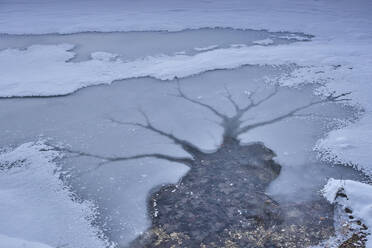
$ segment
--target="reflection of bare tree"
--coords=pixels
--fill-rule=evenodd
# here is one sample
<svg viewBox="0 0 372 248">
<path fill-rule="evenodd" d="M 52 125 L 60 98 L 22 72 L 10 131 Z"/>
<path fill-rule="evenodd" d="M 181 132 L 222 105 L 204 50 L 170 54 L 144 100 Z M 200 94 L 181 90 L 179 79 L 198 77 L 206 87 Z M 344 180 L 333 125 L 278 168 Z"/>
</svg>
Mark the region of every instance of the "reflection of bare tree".
<svg viewBox="0 0 372 248">
<path fill-rule="evenodd" d="M 205 153 L 193 144 L 155 126 L 145 112 L 141 111 L 144 122 L 126 122 L 113 118 L 109 119 L 116 124 L 136 126 L 153 132 L 170 140 L 175 144 L 180 146 L 191 155 L 192 159 L 156 153 L 142 154 L 131 156 L 105 156 L 64 148 L 55 148 L 77 156 L 93 157 L 102 161 L 97 166 L 102 166 L 113 162 L 150 157 L 185 164 L 191 168 L 179 184 L 163 187 L 153 195 L 149 203 L 149 211 L 152 217 L 152 227 L 146 234 L 141 236 L 132 246 L 137 247 L 204 247 L 226 247 L 226 241 L 236 245 L 231 247 L 303 247 L 307 245 L 314 244 L 322 238 L 326 238 L 333 229 L 332 220 L 326 218 L 319 222 L 319 213 L 315 213 L 309 205 L 305 211 L 309 216 L 310 228 L 305 228 L 298 226 L 294 229 L 282 224 L 282 214 L 279 206 L 271 199 L 264 192 L 269 183 L 276 178 L 280 171 L 280 166 L 272 160 L 274 153 L 261 144 L 253 144 L 249 146 L 240 146 L 238 136 L 256 128 L 273 124 L 288 118 L 309 115 L 305 111 L 316 105 L 346 101 L 349 93 L 337 94 L 333 93 L 324 98 L 311 101 L 303 105 L 295 107 L 282 114 L 266 120 L 246 124 L 242 119 L 246 113 L 268 101 L 277 95 L 280 87 L 274 86 L 268 94 L 259 97 L 256 90 L 247 96 L 247 103 L 243 106 L 239 105 L 227 88 L 225 97 L 234 108 L 234 113 L 231 117 L 212 106 L 185 94 L 179 84 L 175 96 L 206 109 L 219 118 L 219 124 L 223 129 L 223 143 L 215 153 Z"/>
</svg>

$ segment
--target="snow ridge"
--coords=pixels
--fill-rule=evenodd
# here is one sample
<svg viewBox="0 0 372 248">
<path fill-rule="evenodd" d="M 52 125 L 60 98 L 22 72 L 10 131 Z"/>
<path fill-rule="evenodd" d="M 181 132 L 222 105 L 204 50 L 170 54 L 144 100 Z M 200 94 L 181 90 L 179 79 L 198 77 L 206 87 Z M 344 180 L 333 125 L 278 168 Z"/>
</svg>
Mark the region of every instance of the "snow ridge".
<svg viewBox="0 0 372 248">
<path fill-rule="evenodd" d="M 370 185 L 350 180 L 338 180 L 331 178 L 325 186 L 322 192 L 325 198 L 331 203 L 335 203 L 340 204 L 343 208 L 347 208 L 351 210 L 354 218 L 356 217 L 355 221 L 360 220 L 369 228 L 365 231 L 369 238 L 371 234 L 370 229 L 371 231 L 372 226 L 372 185 Z M 368 239 L 366 246 L 368 248 L 372 248 L 372 240 Z"/>
<path fill-rule="evenodd" d="M 57 247 L 61 246 L 71 248 L 87 248 L 94 247 L 101 248 L 108 247 L 109 243 L 105 241 L 102 232 L 91 224 L 96 214 L 92 203 L 78 201 L 60 179 L 61 173 L 57 165 L 53 160 L 59 157 L 59 153 L 53 150 L 43 142 L 29 142 L 21 145 L 13 150 L 2 152 L 0 156 L 0 239 L 1 245 L 8 244 L 11 248 L 32 247 Z"/>
</svg>

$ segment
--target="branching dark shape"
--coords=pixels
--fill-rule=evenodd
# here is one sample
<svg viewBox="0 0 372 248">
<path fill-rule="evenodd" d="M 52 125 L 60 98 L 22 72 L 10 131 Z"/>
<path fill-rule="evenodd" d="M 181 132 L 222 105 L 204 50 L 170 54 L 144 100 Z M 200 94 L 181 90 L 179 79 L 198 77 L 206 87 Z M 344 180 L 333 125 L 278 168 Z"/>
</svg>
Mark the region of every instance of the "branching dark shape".
<svg viewBox="0 0 372 248">
<path fill-rule="evenodd" d="M 300 112 L 316 105 L 331 102 L 336 102 L 349 101 L 350 99 L 345 97 L 351 94 L 351 92 L 344 93 L 336 95 L 336 92 L 332 92 L 330 95 L 323 99 L 311 102 L 307 104 L 293 109 L 286 113 L 269 120 L 259 122 L 242 126 L 243 121 L 241 119 L 243 115 L 253 108 L 257 107 L 273 98 L 279 91 L 279 86 L 275 84 L 273 92 L 262 98 L 263 99 L 255 100 L 254 97 L 259 89 L 257 89 L 250 94 L 248 96 L 249 103 L 243 107 L 240 107 L 238 103 L 234 100 L 232 95 L 225 85 L 226 96 L 227 100 L 231 103 L 235 110 L 235 114 L 230 117 L 220 112 L 212 106 L 191 98 L 186 95 L 181 89 L 179 82 L 177 87 L 178 93 L 176 96 L 203 107 L 209 110 L 213 113 L 218 117 L 220 117 L 221 121 L 219 124 L 224 130 L 224 139 L 238 139 L 239 135 L 244 133 L 255 128 L 264 126 L 278 122 L 287 118 L 299 116 L 304 117 L 305 115 L 300 113 Z"/>
<path fill-rule="evenodd" d="M 234 108 L 235 112 L 233 116 L 229 117 L 229 116 L 220 112 L 215 108 L 207 104 L 195 99 L 188 97 L 182 90 L 179 83 L 178 81 L 177 88 L 178 94 L 174 95 L 185 100 L 203 107 L 209 110 L 213 113 L 220 118 L 220 122 L 218 124 L 225 130 L 223 135 L 224 139 L 229 139 L 231 138 L 236 139 L 239 134 L 238 132 L 243 121 L 241 120 L 242 116 L 250 110 L 261 105 L 269 100 L 277 94 L 279 90 L 279 86 L 276 85 L 273 92 L 261 99 L 256 101 L 254 97 L 259 89 L 254 90 L 250 95 L 249 93 L 248 97 L 249 103 L 242 107 L 239 106 L 239 105 L 234 99 L 228 88 L 225 86 L 226 95 L 225 96 L 227 100 L 231 103 Z"/>
<path fill-rule="evenodd" d="M 177 88 L 178 92 L 179 93 L 173 96 L 179 97 L 194 104 L 201 106 L 209 110 L 217 116 L 224 120 L 228 118 L 228 116 L 223 114 L 216 109 L 209 105 L 195 99 L 189 97 L 185 94 L 183 92 L 181 89 L 179 82 Z"/>
<path fill-rule="evenodd" d="M 114 162 L 146 158 L 153 158 L 167 160 L 167 161 L 181 163 L 192 167 L 193 163 L 193 159 L 182 157 L 176 157 L 164 154 L 159 153 L 155 153 L 141 154 L 130 156 L 107 156 L 90 153 L 71 149 L 67 147 L 56 146 L 51 144 L 47 144 L 54 150 L 64 152 L 76 157 L 87 157 L 96 158 L 102 161 L 97 164 L 98 165 L 87 171 L 88 172 L 95 170 L 106 164 Z M 143 128 L 151 131 L 169 139 L 174 143 L 181 146 L 183 149 L 193 155 L 197 154 L 201 152 L 196 146 L 185 140 L 180 139 L 173 135 L 155 127 L 151 122 L 149 118 L 145 112 L 139 109 L 139 111 L 145 119 L 145 123 L 135 122 L 124 122 L 113 118 L 109 118 L 109 120 L 116 124 L 125 125 L 135 126 Z"/>
<path fill-rule="evenodd" d="M 324 99 L 314 101 L 299 107 L 297 107 L 281 115 L 271 119 L 241 126 L 245 121 L 242 120 L 243 115 L 253 108 L 257 107 L 273 98 L 279 91 L 279 86 L 275 84 L 273 91 L 260 99 L 256 99 L 259 88 L 247 95 L 248 103 L 243 106 L 239 105 L 227 87 L 225 85 L 226 98 L 234 108 L 234 113 L 231 117 L 221 112 L 214 107 L 199 100 L 190 97 L 183 92 L 177 80 L 177 92 L 174 96 L 178 97 L 208 110 L 221 120 L 217 123 L 224 129 L 223 138 L 223 142 L 230 140 L 238 141 L 238 136 L 255 128 L 272 124 L 291 117 L 303 117 L 314 116 L 315 114 L 305 114 L 300 112 L 313 106 L 330 102 L 341 102 L 351 100 L 345 97 L 351 94 L 350 92 L 339 94 L 333 92 Z M 57 147 L 53 146 L 55 150 L 64 152 L 74 156 L 89 157 L 95 158 L 101 160 L 96 167 L 91 170 L 96 169 L 106 164 L 113 162 L 145 158 L 155 158 L 184 164 L 191 167 L 195 164 L 193 159 L 178 157 L 157 153 L 140 154 L 131 156 L 106 156 L 94 154 L 86 152 L 78 151 L 63 147 Z M 154 126 L 147 114 L 143 110 L 139 109 L 144 119 L 144 123 L 140 122 L 126 122 L 113 118 L 108 118 L 111 122 L 122 125 L 136 126 L 153 132 L 170 140 L 175 144 L 180 146 L 186 151 L 195 159 L 198 155 L 203 154 L 196 146 L 185 140 L 181 139 L 170 133 L 162 130 Z"/>
<path fill-rule="evenodd" d="M 351 94 L 351 92 L 341 93 L 343 94 L 336 95 L 336 92 L 334 91 L 325 99 L 332 102 L 348 101 L 352 100 L 349 98 L 345 98 L 343 97 L 347 96 Z"/>
<path fill-rule="evenodd" d="M 168 133 L 157 128 L 152 124 L 149 118 L 145 112 L 141 109 L 139 109 L 140 114 L 141 113 L 145 120 L 145 124 L 136 122 L 124 122 L 113 118 L 109 118 L 109 120 L 115 123 L 123 125 L 128 125 L 140 127 L 151 131 L 167 138 L 171 140 L 176 144 L 181 146 L 184 150 L 192 154 L 193 154 L 200 151 L 196 146 L 185 140 L 180 139 L 170 133 Z"/>
<path fill-rule="evenodd" d="M 349 101 L 350 99 L 344 97 L 351 94 L 351 92 L 344 93 L 337 95 L 336 95 L 334 91 L 332 94 L 328 96 L 324 99 L 313 101 L 305 105 L 295 108 L 290 111 L 286 113 L 276 117 L 269 120 L 259 122 L 251 124 L 249 124 L 238 129 L 237 134 L 238 135 L 242 134 L 246 132 L 255 128 L 264 126 L 278 122 L 287 118 L 299 116 L 303 116 L 303 114 L 296 114 L 298 113 L 309 108 L 317 105 L 326 103 L 331 102 L 336 102 Z"/>
<path fill-rule="evenodd" d="M 154 158 L 166 160 L 171 162 L 175 162 L 182 163 L 187 165 L 191 165 L 193 160 L 189 158 L 175 157 L 163 154 L 158 153 L 154 153 L 142 154 L 130 156 L 107 156 L 90 153 L 71 149 L 67 147 L 56 146 L 49 144 L 48 145 L 54 148 L 53 149 L 53 150 L 62 152 L 70 154 L 79 157 L 88 157 L 95 158 L 101 160 L 98 164 L 94 169 L 96 169 L 106 164 L 113 162 L 124 161 L 145 158 Z"/>
</svg>

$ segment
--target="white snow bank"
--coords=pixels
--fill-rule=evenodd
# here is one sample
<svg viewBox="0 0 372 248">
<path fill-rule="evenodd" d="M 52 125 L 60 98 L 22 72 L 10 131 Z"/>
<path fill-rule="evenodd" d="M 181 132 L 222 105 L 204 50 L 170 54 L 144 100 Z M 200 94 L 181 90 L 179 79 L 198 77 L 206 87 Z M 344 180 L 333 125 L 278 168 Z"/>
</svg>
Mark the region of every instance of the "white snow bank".
<svg viewBox="0 0 372 248">
<path fill-rule="evenodd" d="M 335 203 L 339 204 L 345 208 L 348 208 L 352 210 L 352 216 L 357 217 L 356 218 L 361 220 L 368 228 L 367 233 L 370 237 L 371 234 L 370 231 L 372 227 L 372 185 L 362 183 L 350 180 L 338 180 L 331 178 L 328 182 L 324 187 L 323 192 L 324 197 L 331 203 Z M 367 248 L 372 248 L 372 240 L 369 238 L 366 245 Z M 348 197 L 337 197 L 337 193 L 341 191 Z"/>
<path fill-rule="evenodd" d="M 49 146 L 40 143 L 26 143 L 11 151 L 6 151 L 0 155 L 0 247 L 8 248 L 12 247 L 33 248 L 61 247 L 76 248 L 107 247 L 108 243 L 101 239 L 102 233 L 90 224 L 95 218 L 95 212 L 92 205 L 87 202 L 79 202 L 73 198 L 72 193 L 64 185 L 60 179 L 57 165 L 52 161 L 60 155 L 56 152 L 49 150 Z"/>
<path fill-rule="evenodd" d="M 15 49 L 7 49 L 0 52 L 0 96 L 4 97 L 19 96 L 37 96 L 60 95 L 71 93 L 83 87 L 100 84 L 108 84 L 115 80 L 149 76 L 163 80 L 172 79 L 176 77 L 184 77 L 215 69 L 235 68 L 245 64 L 281 63 L 282 59 L 278 56 L 274 56 L 271 61 L 264 58 L 262 54 L 269 54 L 276 51 L 265 51 L 261 46 L 220 49 L 199 53 L 192 56 L 184 55 L 148 57 L 131 61 L 123 61 L 110 54 L 104 53 L 93 53 L 91 60 L 80 62 L 68 62 L 75 55 L 71 50 L 73 45 L 61 44 L 59 45 L 34 45 L 25 50 Z M 278 49 L 279 52 L 288 51 L 288 47 L 284 45 Z"/>
<path fill-rule="evenodd" d="M 352 210 L 352 215 L 357 218 L 361 220 L 368 228 L 369 236 L 371 231 L 372 225 L 372 185 L 370 185 L 350 180 L 343 180 L 329 179 L 328 183 L 324 186 L 323 193 L 324 197 L 331 203 L 338 203 L 344 207 Z M 337 193 L 341 190 L 348 198 L 342 197 L 336 197 Z M 366 247 L 368 248 L 372 248 L 372 241 L 370 238 L 367 242 Z"/>
<path fill-rule="evenodd" d="M 319 141 L 316 148 L 320 151 L 323 159 L 349 164 L 363 171 L 368 175 L 372 175 L 371 148 L 372 150 L 372 122 L 371 113 L 368 113 L 358 122 L 341 129 L 335 130 L 330 132 L 327 137 Z"/>
<path fill-rule="evenodd" d="M 364 112 L 360 120 L 353 124 L 338 130 L 334 130 L 328 134 L 325 138 L 319 141 L 316 148 L 321 152 L 323 158 L 329 160 L 334 160 L 337 162 L 348 163 L 362 170 L 369 175 L 372 175 L 372 159 L 371 155 L 372 143 L 372 103 L 371 98 L 372 90 L 372 86 L 371 82 L 372 74 L 370 69 L 371 61 L 365 61 L 365 63 L 361 63 L 354 67 L 344 68 L 340 70 L 343 72 L 337 74 L 329 75 L 332 79 L 327 85 L 326 90 L 334 90 L 338 92 L 352 92 L 351 97 L 353 99 L 353 103 L 358 105 L 364 109 Z"/>
<path fill-rule="evenodd" d="M 74 47 L 68 44 L 52 45 L 34 45 L 25 50 L 13 49 L 7 49 L 0 52 L 0 96 L 4 97 L 19 96 L 36 96 L 61 95 L 71 93 L 83 87 L 100 84 L 108 84 L 115 80 L 149 76 L 163 80 L 172 79 L 176 77 L 185 77 L 210 70 L 235 68 L 247 64 L 269 64 L 273 65 L 291 63 L 295 62 L 300 65 L 309 65 L 323 60 L 328 66 L 344 51 L 345 47 L 337 47 L 333 49 L 318 43 L 313 43 L 310 47 L 308 42 L 289 45 L 283 45 L 268 47 L 258 46 L 218 49 L 199 53 L 195 55 L 183 55 L 148 57 L 131 61 L 124 61 L 106 53 L 94 53 L 91 60 L 73 63 L 68 61 L 75 55 L 70 50 Z M 302 52 L 301 58 L 297 55 Z M 354 52 L 351 47 L 350 53 Z"/>
<path fill-rule="evenodd" d="M 14 238 L 4 235 L 0 234 L 0 247 L 9 248 L 51 248 L 53 247 L 37 242 L 32 242 L 16 238 Z"/>
<path fill-rule="evenodd" d="M 368 225 L 372 227 L 372 190 L 372 185 L 367 184 L 350 180 L 343 180 L 329 179 L 328 183 L 324 186 L 323 193 L 324 197 L 331 203 L 335 203 L 336 202 L 343 205 L 348 208 L 352 209 L 354 215 L 362 220 Z M 340 197 L 335 198 L 337 193 L 341 188 L 348 198 Z"/>
</svg>

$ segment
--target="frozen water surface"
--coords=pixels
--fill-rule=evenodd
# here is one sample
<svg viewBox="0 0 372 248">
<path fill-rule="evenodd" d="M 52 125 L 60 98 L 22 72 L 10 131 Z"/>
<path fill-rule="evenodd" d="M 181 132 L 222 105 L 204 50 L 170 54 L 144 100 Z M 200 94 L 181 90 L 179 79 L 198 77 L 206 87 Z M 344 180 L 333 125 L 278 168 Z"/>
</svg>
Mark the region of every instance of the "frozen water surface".
<svg viewBox="0 0 372 248">
<path fill-rule="evenodd" d="M 229 116 L 234 115 L 234 107 L 225 95 L 229 95 L 242 107 L 252 99 L 262 99 L 276 91 L 270 80 L 292 70 L 291 66 L 245 66 L 235 70 L 216 70 L 178 80 L 164 81 L 148 78 L 141 78 L 118 81 L 111 85 L 90 87 L 66 96 L 58 97 L 11 98 L 0 100 L 0 146 L 17 145 L 42 138 L 48 138 L 52 144 L 63 143 L 72 150 L 104 157 L 118 157 L 157 153 L 183 158 L 191 158 L 188 153 L 165 137 L 137 126 L 122 125 L 117 122 L 132 122 L 145 123 L 144 113 L 155 127 L 194 144 L 204 151 L 214 152 L 222 142 L 223 130 L 217 123 L 220 119 L 209 109 L 176 96 L 181 92 L 190 98 L 208 105 Z M 95 203 L 100 214 L 96 223 L 112 241 L 125 245 L 149 227 L 150 221 L 147 216 L 146 201 L 150 191 L 163 184 L 176 183 L 188 170 L 187 165 L 151 158 L 145 158 L 101 164 L 102 159 L 91 156 L 74 156 L 70 154 L 60 161 L 64 170 L 69 171 L 69 176 L 64 179 L 79 198 Z M 242 143 L 262 142 L 277 154 L 277 160 L 282 167 L 281 173 L 266 192 L 280 202 L 306 202 L 320 197 L 318 192 L 330 177 L 346 179 L 361 179 L 360 175 L 348 167 L 326 164 L 318 160 L 313 148 L 317 141 L 344 121 L 355 118 L 355 109 L 334 103 L 326 103 L 303 110 L 300 116 L 288 118 L 254 129 L 239 136 Z M 272 39 L 275 45 L 289 41 L 278 37 L 284 33 L 269 33 L 265 31 L 246 31 L 226 29 L 203 29 L 178 32 L 83 33 L 67 35 L 1 36 L 0 48 L 24 48 L 33 44 L 48 44 L 69 43 L 76 44 L 77 60 L 88 59 L 90 53 L 100 51 L 115 53 L 125 58 L 131 59 L 150 55 L 171 54 L 178 52 L 195 53 L 199 51 L 243 44 L 250 46 L 256 40 Z M 296 88 L 279 87 L 276 93 L 258 107 L 246 112 L 242 118 L 243 125 L 266 121 L 285 114 L 296 108 L 321 99 L 313 94 L 315 85 Z"/>
<path fill-rule="evenodd" d="M 179 53 L 184 54 L 194 54 L 198 52 L 218 48 L 226 48 L 231 46 L 244 45 L 252 45 L 261 40 L 270 39 L 277 44 L 285 44 L 296 40 L 290 39 L 289 33 L 285 32 L 272 32 L 252 30 L 242 30 L 223 28 L 203 28 L 198 29 L 175 32 L 160 31 L 156 32 L 116 32 L 108 33 L 94 32 L 80 33 L 60 35 L 56 34 L 38 35 L 12 35 L 0 34 L 0 50 L 8 48 L 26 48 L 31 45 L 37 44 L 46 45 L 62 43 L 67 43 L 76 45 L 74 50 L 77 54 L 73 61 L 80 61 L 89 59 L 91 53 L 99 51 L 107 52 L 120 55 L 124 59 L 134 59 L 140 57 L 163 54 L 171 55 Z M 311 37 L 301 34 L 297 37 L 308 39 Z"/>
</svg>

